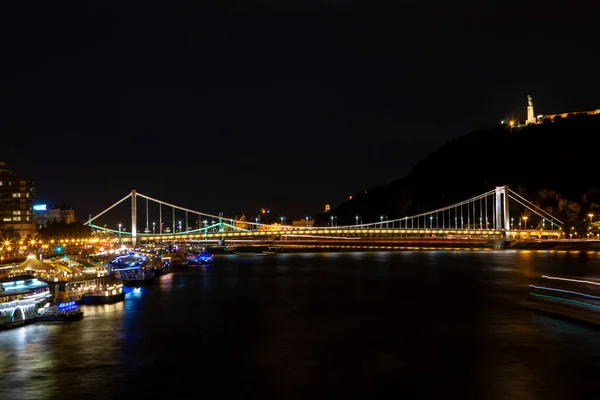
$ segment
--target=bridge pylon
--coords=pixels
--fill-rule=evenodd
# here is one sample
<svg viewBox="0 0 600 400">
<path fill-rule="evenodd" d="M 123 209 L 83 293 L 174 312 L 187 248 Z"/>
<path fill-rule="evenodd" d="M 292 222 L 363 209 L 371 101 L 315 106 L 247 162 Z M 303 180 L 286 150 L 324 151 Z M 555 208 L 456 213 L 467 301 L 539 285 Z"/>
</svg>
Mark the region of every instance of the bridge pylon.
<svg viewBox="0 0 600 400">
<path fill-rule="evenodd" d="M 499 186 L 495 188 L 495 197 L 496 201 L 495 208 L 495 230 L 504 230 L 506 239 L 510 239 L 510 223 L 508 201 L 508 193 L 509 191 L 508 186 Z"/>
<path fill-rule="evenodd" d="M 132 220 L 131 224 L 132 244 L 132 246 L 136 247 L 137 235 L 137 206 L 136 202 L 137 198 L 136 190 L 132 190 L 131 193 L 131 216 Z"/>
</svg>

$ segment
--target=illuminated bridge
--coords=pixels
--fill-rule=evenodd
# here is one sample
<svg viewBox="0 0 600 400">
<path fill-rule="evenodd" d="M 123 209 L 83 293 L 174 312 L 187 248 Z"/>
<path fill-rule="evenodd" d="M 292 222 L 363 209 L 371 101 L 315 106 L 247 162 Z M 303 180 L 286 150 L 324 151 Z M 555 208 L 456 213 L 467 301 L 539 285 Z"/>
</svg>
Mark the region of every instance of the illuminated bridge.
<svg viewBox="0 0 600 400">
<path fill-rule="evenodd" d="M 450 240 L 475 239 L 491 239 L 504 240 L 532 238 L 557 239 L 564 235 L 561 221 L 506 186 L 501 186 L 487 192 L 463 201 L 427 212 L 389 220 L 380 219 L 374 222 L 337 226 L 333 216 L 328 227 L 296 226 L 245 221 L 182 207 L 133 191 L 103 211 L 91 217 L 85 224 L 92 227 L 96 234 L 135 245 L 140 242 L 161 241 L 217 241 L 221 240 L 236 241 L 295 240 L 344 240 L 442 239 Z M 122 222 L 115 229 L 93 223 L 122 203 L 130 203 L 131 219 L 129 230 Z M 519 217 L 511 217 L 509 209 Z M 144 230 L 138 229 L 141 223 Z"/>
</svg>

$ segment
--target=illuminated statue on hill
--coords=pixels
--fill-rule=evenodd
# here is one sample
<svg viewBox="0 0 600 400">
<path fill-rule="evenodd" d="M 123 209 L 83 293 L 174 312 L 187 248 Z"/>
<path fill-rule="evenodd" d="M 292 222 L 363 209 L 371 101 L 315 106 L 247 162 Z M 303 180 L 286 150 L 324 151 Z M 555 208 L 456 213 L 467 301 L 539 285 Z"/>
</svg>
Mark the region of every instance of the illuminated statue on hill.
<svg viewBox="0 0 600 400">
<path fill-rule="evenodd" d="M 528 100 L 527 115 L 526 125 L 537 123 L 534 112 L 533 105 L 532 97 L 529 95 L 527 97 Z"/>
</svg>

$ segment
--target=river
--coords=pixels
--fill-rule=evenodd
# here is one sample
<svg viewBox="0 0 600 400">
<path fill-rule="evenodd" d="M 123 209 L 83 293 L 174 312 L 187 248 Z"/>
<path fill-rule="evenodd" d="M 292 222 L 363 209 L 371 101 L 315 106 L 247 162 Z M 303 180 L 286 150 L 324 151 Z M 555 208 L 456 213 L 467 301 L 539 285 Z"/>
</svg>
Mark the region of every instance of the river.
<svg viewBox="0 0 600 400">
<path fill-rule="evenodd" d="M 278 399 L 335 398 L 427 398 L 446 397 L 484 399 L 547 399 L 598 398 L 600 354 L 600 329 L 532 312 L 519 304 L 527 294 L 527 285 L 542 274 L 565 276 L 600 276 L 600 255 L 593 253 L 569 253 L 518 251 L 403 251 L 387 252 L 279 254 L 274 257 L 219 255 L 214 266 L 179 270 L 162 278 L 152 287 L 128 293 L 124 302 L 114 305 L 82 307 L 84 319 L 67 325 L 35 324 L 0 332 L 0 399 L 33 399 L 200 398 L 269 398 Z"/>
</svg>

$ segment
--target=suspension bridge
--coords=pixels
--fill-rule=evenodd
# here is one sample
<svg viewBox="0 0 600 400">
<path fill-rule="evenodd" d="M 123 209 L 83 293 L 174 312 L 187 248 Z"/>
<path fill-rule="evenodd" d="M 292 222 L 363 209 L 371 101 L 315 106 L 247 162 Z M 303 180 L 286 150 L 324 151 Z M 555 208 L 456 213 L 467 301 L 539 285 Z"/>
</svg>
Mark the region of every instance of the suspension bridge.
<svg viewBox="0 0 600 400">
<path fill-rule="evenodd" d="M 561 237 L 563 222 L 506 186 L 499 186 L 487 192 L 463 201 L 427 212 L 393 219 L 364 223 L 349 225 L 336 225 L 332 216 L 330 226 L 303 226 L 279 224 L 266 224 L 256 221 L 252 222 L 194 210 L 163 201 L 138 192 L 134 190 L 112 205 L 89 219 L 85 224 L 93 228 L 96 234 L 118 238 L 122 242 L 132 243 L 160 241 L 239 240 L 308 239 L 347 239 L 408 238 L 481 239 L 512 240 L 522 238 L 537 238 L 556 239 Z M 93 223 L 119 205 L 130 201 L 131 216 L 130 229 L 123 229 L 125 224 L 119 224 L 117 230 Z M 145 221 L 144 230 L 137 229 Z M 511 211 L 519 217 L 510 216 Z M 158 217 L 158 228 L 155 224 Z"/>
</svg>

